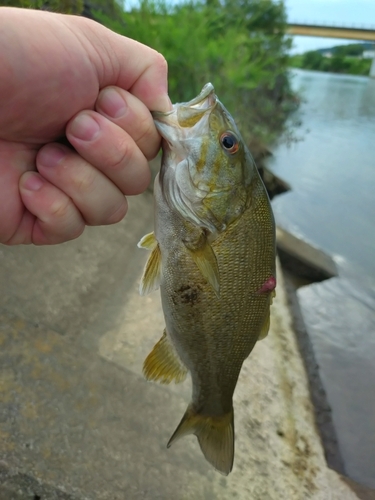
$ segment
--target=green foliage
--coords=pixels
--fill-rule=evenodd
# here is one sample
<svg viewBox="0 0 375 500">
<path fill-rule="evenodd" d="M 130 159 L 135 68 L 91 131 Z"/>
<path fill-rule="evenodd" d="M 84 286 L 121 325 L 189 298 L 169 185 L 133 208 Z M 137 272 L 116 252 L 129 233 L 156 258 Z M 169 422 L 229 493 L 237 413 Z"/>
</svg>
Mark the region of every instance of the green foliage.
<svg viewBox="0 0 375 500">
<path fill-rule="evenodd" d="M 361 56 L 363 52 L 363 48 L 361 44 L 352 44 L 347 46 L 337 47 L 334 51 L 336 55 L 347 56 Z"/>
<path fill-rule="evenodd" d="M 325 57 L 318 50 L 313 50 L 301 55 L 293 56 L 290 60 L 290 65 L 296 68 L 311 69 L 318 71 L 325 71 L 333 73 L 344 73 L 354 75 L 369 75 L 371 64 L 371 59 L 361 59 L 358 57 L 350 57 L 343 54 L 349 53 L 345 50 L 336 50 L 331 57 Z M 363 46 L 361 50 L 363 52 Z M 354 49 L 355 52 L 358 49 Z"/>
<path fill-rule="evenodd" d="M 161 52 L 169 63 L 169 91 L 173 102 L 187 101 L 198 94 L 205 83 L 212 81 L 221 100 L 234 116 L 255 155 L 280 135 L 285 126 L 286 118 L 296 102 L 289 85 L 288 69 L 289 63 L 288 51 L 292 40 L 286 36 L 286 18 L 283 0 L 205 0 L 182 0 L 178 3 L 166 0 L 142 0 L 126 10 L 115 0 L 69 0 L 0 0 L 0 4 L 11 4 L 17 6 L 39 8 L 68 13 L 82 13 L 98 20 L 114 31 L 139 41 Z"/>
<path fill-rule="evenodd" d="M 16 7 L 37 9 L 41 9 L 71 14 L 81 14 L 83 10 L 84 4 L 83 0 L 18 0 L 0 0 L 0 5 L 5 6 L 11 6 Z"/>
<path fill-rule="evenodd" d="M 91 0 L 87 1 L 81 0 L 0 0 L 0 6 L 8 6 L 25 8 L 40 9 L 69 14 L 86 14 L 90 16 L 91 10 L 98 10 L 113 18 L 117 16 L 121 16 L 122 11 L 122 7 L 118 4 L 116 0 Z"/>
<path fill-rule="evenodd" d="M 305 53 L 303 57 L 302 62 L 303 67 L 305 67 L 309 69 L 318 70 L 321 68 L 324 59 L 322 55 L 319 52 L 315 51 L 310 51 Z"/>
<path fill-rule="evenodd" d="M 335 46 L 333 49 L 333 53 L 336 55 L 345 56 L 352 56 L 356 57 L 361 56 L 363 52 L 366 48 L 374 50 L 375 46 L 375 44 L 365 43 L 367 44 L 361 43 L 354 43 L 356 44 L 351 44 L 339 46 Z"/>
<path fill-rule="evenodd" d="M 268 0 L 209 0 L 205 3 L 194 0 L 172 5 L 163 1 L 142 0 L 139 4 L 123 13 L 121 19 L 114 20 L 99 12 L 95 13 L 99 20 L 115 31 L 152 47 L 163 54 L 168 62 L 169 70 L 169 91 L 173 102 L 186 101 L 198 94 L 204 84 L 211 80 L 222 101 L 235 117 L 250 144 L 257 148 L 274 140 L 283 129 L 286 117 L 295 103 L 289 84 L 288 73 L 289 59 L 287 53 L 292 41 L 285 36 L 286 20 L 283 2 Z"/>
<path fill-rule="evenodd" d="M 364 59 L 360 58 L 363 52 L 364 48 L 363 44 L 348 44 L 350 45 L 333 47 L 331 53 L 330 57 L 324 56 L 321 51 L 310 51 L 300 55 L 291 56 L 290 63 L 292 67 L 328 72 L 362 75 L 368 75 L 370 71 L 371 59 Z"/>
</svg>

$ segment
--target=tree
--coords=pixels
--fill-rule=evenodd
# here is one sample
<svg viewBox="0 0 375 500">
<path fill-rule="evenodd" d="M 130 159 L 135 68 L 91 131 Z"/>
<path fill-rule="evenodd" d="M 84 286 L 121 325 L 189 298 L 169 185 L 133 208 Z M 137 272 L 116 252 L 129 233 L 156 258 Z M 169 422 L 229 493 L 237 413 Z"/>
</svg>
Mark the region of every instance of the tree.
<svg viewBox="0 0 375 500">
<path fill-rule="evenodd" d="M 320 70 L 322 68 L 324 59 L 326 59 L 317 51 L 309 51 L 304 54 L 302 61 L 302 67 L 308 69 L 316 70 Z"/>
<path fill-rule="evenodd" d="M 107 18 L 101 17 L 101 21 L 123 34 L 129 36 L 155 48 L 166 57 L 169 67 L 169 85 L 172 101 L 186 101 L 196 95 L 207 81 L 211 81 L 221 99 L 233 114 L 251 143 L 268 143 L 277 136 L 284 125 L 287 114 L 295 103 L 289 84 L 288 67 L 289 58 L 287 52 L 291 44 L 290 38 L 286 36 L 286 21 L 283 3 L 269 0 L 225 0 L 221 2 L 214 0 L 207 0 L 205 4 L 193 0 L 177 4 L 142 0 L 139 5 L 124 13 L 123 26 L 115 25 Z"/>
<path fill-rule="evenodd" d="M 183 0 L 179 3 L 170 3 L 166 0 L 140 0 L 138 4 L 126 10 L 115 0 L 0 0 L 9 4 L 85 15 L 94 18 L 116 32 L 137 40 L 156 49 L 166 57 L 169 67 L 169 86 L 172 102 L 188 101 L 199 92 L 205 83 L 211 81 L 221 99 L 235 117 L 249 143 L 257 149 L 274 140 L 284 128 L 287 116 L 296 103 L 289 84 L 288 66 L 289 62 L 288 51 L 292 41 L 286 34 L 286 16 L 283 2 L 271 0 L 208 0 L 204 3 L 197 0 Z"/>
</svg>

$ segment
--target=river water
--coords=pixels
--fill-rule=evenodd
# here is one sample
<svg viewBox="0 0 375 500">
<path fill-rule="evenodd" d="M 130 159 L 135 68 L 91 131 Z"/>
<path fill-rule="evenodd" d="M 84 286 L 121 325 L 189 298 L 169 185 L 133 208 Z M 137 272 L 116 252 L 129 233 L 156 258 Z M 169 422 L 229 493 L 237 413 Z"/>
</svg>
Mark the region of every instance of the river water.
<svg viewBox="0 0 375 500">
<path fill-rule="evenodd" d="M 375 80 L 371 78 L 297 70 L 293 70 L 293 84 L 304 98 L 297 115 L 303 122 L 296 134 L 304 139 L 289 146 L 282 144 L 276 147 L 268 165 L 274 173 L 288 182 L 293 190 L 275 198 L 273 203 L 277 224 L 333 256 L 338 269 L 339 277 L 298 289 L 298 296 L 302 311 L 320 369 L 320 373 L 332 410 L 332 416 L 348 476 L 365 485 L 375 488 Z"/>
</svg>

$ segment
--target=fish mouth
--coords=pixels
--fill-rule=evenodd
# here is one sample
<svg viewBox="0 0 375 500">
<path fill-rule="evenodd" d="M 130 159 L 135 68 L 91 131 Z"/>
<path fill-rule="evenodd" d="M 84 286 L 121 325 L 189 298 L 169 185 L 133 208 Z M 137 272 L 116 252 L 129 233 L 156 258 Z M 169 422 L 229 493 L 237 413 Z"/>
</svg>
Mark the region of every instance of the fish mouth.
<svg viewBox="0 0 375 500">
<path fill-rule="evenodd" d="M 180 103 L 173 105 L 173 109 L 167 112 L 152 111 L 152 115 L 154 119 L 155 125 L 161 135 L 168 140 L 171 133 L 170 128 L 191 128 L 199 122 L 204 115 L 211 112 L 216 105 L 217 99 L 213 85 L 211 83 L 207 83 L 203 88 L 199 95 L 185 103 Z"/>
<path fill-rule="evenodd" d="M 197 109 L 207 108 L 211 107 L 215 104 L 217 99 L 215 93 L 214 87 L 211 83 L 207 83 L 203 88 L 199 95 L 188 102 L 184 106 Z"/>
</svg>

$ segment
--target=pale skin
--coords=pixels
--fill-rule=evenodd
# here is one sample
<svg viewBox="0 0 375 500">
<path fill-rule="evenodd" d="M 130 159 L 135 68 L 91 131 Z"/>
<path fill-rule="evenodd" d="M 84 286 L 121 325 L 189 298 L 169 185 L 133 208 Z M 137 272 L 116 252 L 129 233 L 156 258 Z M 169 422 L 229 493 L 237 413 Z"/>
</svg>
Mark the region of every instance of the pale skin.
<svg viewBox="0 0 375 500">
<path fill-rule="evenodd" d="M 167 92 L 167 66 L 163 57 L 152 49 L 114 33 L 99 24 L 84 18 L 43 12 L 0 7 L 0 243 L 11 245 L 32 243 L 38 245 L 61 243 L 78 237 L 87 225 L 101 225 L 112 224 L 122 220 L 127 211 L 126 195 L 138 194 L 145 190 L 150 180 L 148 161 L 155 156 L 160 146 L 160 139 L 153 122 L 150 110 L 168 111 L 171 107 Z M 69 141 L 62 144 L 60 139 L 65 137 Z"/>
</svg>

